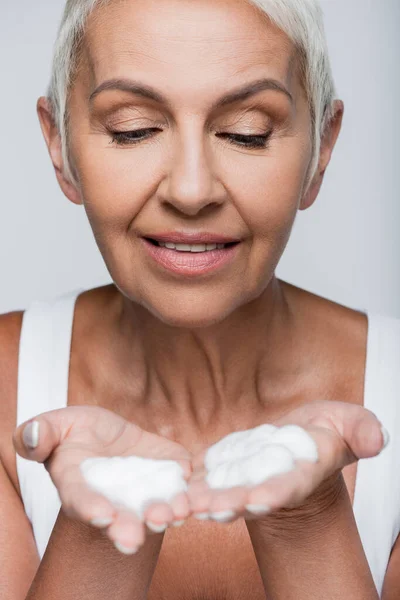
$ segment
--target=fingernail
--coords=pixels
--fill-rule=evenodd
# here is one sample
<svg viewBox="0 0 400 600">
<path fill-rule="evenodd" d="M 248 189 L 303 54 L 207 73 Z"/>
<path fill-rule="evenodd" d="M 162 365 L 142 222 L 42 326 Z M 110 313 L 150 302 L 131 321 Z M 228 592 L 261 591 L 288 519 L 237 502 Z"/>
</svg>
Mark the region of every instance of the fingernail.
<svg viewBox="0 0 400 600">
<path fill-rule="evenodd" d="M 138 550 L 138 548 L 137 547 L 131 548 L 124 546 L 119 542 L 116 539 L 114 542 L 115 547 L 122 553 L 126 555 L 131 555 L 137 552 Z"/>
<path fill-rule="evenodd" d="M 195 518 L 199 520 L 208 520 L 209 518 L 209 514 L 207 513 L 198 513 L 193 515 L 194 517 Z"/>
<path fill-rule="evenodd" d="M 90 522 L 93 526 L 98 527 L 104 527 L 108 526 L 113 522 L 113 518 L 93 518 Z"/>
<path fill-rule="evenodd" d="M 28 423 L 24 428 L 22 438 L 23 436 L 23 441 L 25 445 L 28 449 L 33 449 L 37 447 L 39 439 L 39 422 L 34 420 Z"/>
<path fill-rule="evenodd" d="M 156 524 L 152 522 L 148 521 L 146 523 L 148 528 L 154 532 L 159 533 L 165 531 L 168 525 L 169 524 Z"/>
<path fill-rule="evenodd" d="M 179 527 L 182 526 L 185 522 L 185 520 L 181 520 L 177 521 L 175 521 L 171 524 L 175 527 Z"/>
<path fill-rule="evenodd" d="M 216 513 L 211 513 L 211 518 L 216 521 L 220 522 L 224 522 L 229 520 L 230 519 L 235 515 L 234 511 L 228 510 L 230 511 L 223 511 Z"/>
<path fill-rule="evenodd" d="M 382 424 L 381 429 L 384 441 L 384 446 L 383 444 L 382 450 L 387 446 L 390 439 L 389 434 L 385 427 Z"/>
<path fill-rule="evenodd" d="M 270 511 L 270 507 L 266 505 L 250 504 L 246 505 L 245 506 L 245 507 L 250 513 L 258 515 L 259 514 L 265 514 L 269 512 Z"/>
</svg>

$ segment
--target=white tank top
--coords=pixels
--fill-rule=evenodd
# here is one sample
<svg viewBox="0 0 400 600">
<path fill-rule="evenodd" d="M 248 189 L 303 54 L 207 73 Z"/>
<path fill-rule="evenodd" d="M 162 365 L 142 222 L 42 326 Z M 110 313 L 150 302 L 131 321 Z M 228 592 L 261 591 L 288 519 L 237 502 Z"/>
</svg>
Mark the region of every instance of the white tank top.
<svg viewBox="0 0 400 600">
<path fill-rule="evenodd" d="M 400 531 L 400 438 L 397 434 L 400 430 L 400 319 L 385 316 L 363 311 L 368 317 L 367 361 L 365 374 L 364 407 L 372 411 L 389 431 L 390 443 L 379 456 L 358 461 L 354 502 L 353 507 L 356 522 L 364 550 L 380 596 L 391 550 Z M 73 319 L 76 297 L 85 290 L 77 289 L 47 302 L 35 302 L 24 312 L 19 351 L 17 426 L 41 413 L 67 406 L 69 365 Z M 61 506 L 59 494 L 43 464 L 24 459 L 17 454 L 17 470 L 25 511 L 31 523 L 40 558 L 42 559 Z"/>
</svg>

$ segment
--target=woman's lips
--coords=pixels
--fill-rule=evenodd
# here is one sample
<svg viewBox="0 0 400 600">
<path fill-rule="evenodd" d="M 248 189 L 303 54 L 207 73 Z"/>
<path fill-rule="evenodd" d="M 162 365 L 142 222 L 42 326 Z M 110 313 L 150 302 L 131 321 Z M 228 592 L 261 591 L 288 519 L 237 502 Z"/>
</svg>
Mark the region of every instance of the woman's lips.
<svg viewBox="0 0 400 600">
<path fill-rule="evenodd" d="M 169 271 L 180 275 L 191 276 L 201 275 L 215 271 L 232 262 L 235 258 L 238 252 L 240 246 L 240 242 L 222 249 L 218 249 L 201 252 L 179 251 L 155 245 L 146 238 L 141 238 L 146 252 L 159 265 Z"/>
</svg>

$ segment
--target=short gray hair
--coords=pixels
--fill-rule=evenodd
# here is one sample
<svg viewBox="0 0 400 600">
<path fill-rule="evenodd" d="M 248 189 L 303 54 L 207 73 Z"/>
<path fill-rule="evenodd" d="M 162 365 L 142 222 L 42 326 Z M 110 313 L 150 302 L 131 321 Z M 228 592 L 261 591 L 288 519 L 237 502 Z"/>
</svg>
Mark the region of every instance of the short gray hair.
<svg viewBox="0 0 400 600">
<path fill-rule="evenodd" d="M 334 115 L 335 87 L 332 75 L 323 21 L 323 13 L 318 0 L 245 0 L 259 9 L 281 30 L 287 35 L 296 48 L 311 117 L 313 154 L 305 186 L 306 190 L 318 167 L 322 136 L 327 125 Z M 113 0 L 67 0 L 54 48 L 54 54 L 51 77 L 47 93 L 54 120 L 61 138 L 64 175 L 71 182 L 77 184 L 77 178 L 72 171 L 69 153 L 68 128 L 68 98 L 78 64 L 80 50 L 88 18 L 95 8 L 109 4 Z"/>
</svg>

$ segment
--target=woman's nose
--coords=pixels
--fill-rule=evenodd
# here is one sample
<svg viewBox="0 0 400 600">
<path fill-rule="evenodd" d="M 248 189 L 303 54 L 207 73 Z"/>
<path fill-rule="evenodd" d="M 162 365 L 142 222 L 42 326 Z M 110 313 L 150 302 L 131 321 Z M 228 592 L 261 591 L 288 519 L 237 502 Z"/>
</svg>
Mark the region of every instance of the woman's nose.
<svg viewBox="0 0 400 600">
<path fill-rule="evenodd" d="M 204 138 L 200 139 L 198 132 L 195 142 L 192 134 L 191 139 L 180 140 L 169 164 L 167 176 L 164 181 L 164 186 L 159 191 L 161 200 L 173 206 L 179 211 L 191 216 L 196 215 L 206 207 L 212 205 L 217 206 L 223 203 L 226 194 L 216 174 L 212 156 Z"/>
</svg>

